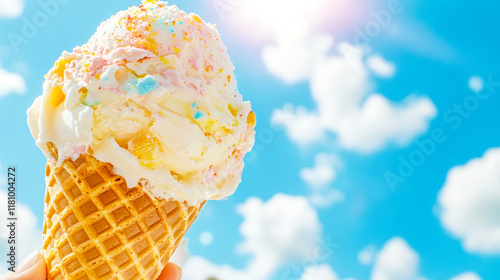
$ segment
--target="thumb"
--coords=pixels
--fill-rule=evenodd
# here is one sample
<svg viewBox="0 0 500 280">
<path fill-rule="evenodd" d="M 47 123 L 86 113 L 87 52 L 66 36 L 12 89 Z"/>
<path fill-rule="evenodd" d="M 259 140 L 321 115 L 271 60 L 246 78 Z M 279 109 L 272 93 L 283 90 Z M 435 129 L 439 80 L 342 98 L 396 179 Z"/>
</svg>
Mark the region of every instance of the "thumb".
<svg viewBox="0 0 500 280">
<path fill-rule="evenodd" d="M 182 276 L 182 271 L 180 267 L 173 263 L 169 262 L 169 264 L 168 262 L 157 280 L 180 280 Z"/>
<path fill-rule="evenodd" d="M 44 259 L 38 250 L 36 250 L 27 257 L 16 267 L 15 271 L 16 271 L 11 279 L 16 280 L 46 280 L 46 269 Z"/>
</svg>

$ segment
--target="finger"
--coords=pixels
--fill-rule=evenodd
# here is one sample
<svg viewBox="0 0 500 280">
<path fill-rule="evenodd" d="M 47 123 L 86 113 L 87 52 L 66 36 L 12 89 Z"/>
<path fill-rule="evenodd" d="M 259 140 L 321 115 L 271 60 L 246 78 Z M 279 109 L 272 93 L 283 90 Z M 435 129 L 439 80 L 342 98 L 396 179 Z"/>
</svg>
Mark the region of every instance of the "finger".
<svg viewBox="0 0 500 280">
<path fill-rule="evenodd" d="M 25 260 L 24 259 L 21 263 L 16 269 L 16 271 L 10 279 L 17 280 L 46 280 L 46 272 L 45 263 L 42 255 L 37 250 L 28 256 Z"/>
<path fill-rule="evenodd" d="M 182 275 L 182 272 L 180 267 L 173 263 L 167 263 L 167 264 L 160 275 L 158 279 L 159 280 L 180 280 Z"/>
</svg>

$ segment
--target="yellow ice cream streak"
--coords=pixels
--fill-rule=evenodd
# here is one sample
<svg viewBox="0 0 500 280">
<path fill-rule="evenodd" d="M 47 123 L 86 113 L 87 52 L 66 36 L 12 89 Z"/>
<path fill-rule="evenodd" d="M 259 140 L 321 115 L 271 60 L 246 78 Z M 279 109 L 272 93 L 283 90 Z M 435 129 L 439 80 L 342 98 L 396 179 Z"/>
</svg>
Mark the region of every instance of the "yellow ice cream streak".
<svg viewBox="0 0 500 280">
<path fill-rule="evenodd" d="M 247 117 L 247 123 L 252 127 L 254 127 L 256 123 L 256 117 L 254 112 L 252 111 L 251 110 Z"/>
<path fill-rule="evenodd" d="M 147 133 L 141 133 L 136 137 L 132 139 L 129 143 L 129 149 L 138 160 L 141 165 L 148 168 L 153 169 L 159 167 L 162 163 L 163 153 L 160 141 L 154 136 L 149 132 Z"/>
<path fill-rule="evenodd" d="M 53 76 L 54 74 L 57 75 L 59 77 L 64 78 L 64 74 L 66 67 L 66 65 L 72 61 L 74 59 L 66 59 L 61 57 L 61 58 L 56 61 L 54 65 L 53 72 Z"/>
<path fill-rule="evenodd" d="M 47 100 L 50 105 L 54 107 L 58 107 L 61 103 L 65 101 L 66 96 L 62 90 L 61 87 L 57 86 L 49 90 L 47 97 L 49 98 Z"/>
</svg>

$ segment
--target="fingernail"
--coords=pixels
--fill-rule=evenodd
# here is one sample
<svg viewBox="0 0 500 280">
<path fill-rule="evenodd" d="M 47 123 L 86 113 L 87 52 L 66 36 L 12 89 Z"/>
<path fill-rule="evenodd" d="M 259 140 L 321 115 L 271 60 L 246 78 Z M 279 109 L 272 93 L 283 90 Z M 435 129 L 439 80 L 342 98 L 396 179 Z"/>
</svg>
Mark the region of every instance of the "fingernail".
<svg viewBox="0 0 500 280">
<path fill-rule="evenodd" d="M 15 272 L 17 274 L 19 274 L 29 269 L 34 266 L 37 262 L 40 254 L 38 250 L 37 250 L 33 252 L 27 257 L 16 267 Z"/>
</svg>

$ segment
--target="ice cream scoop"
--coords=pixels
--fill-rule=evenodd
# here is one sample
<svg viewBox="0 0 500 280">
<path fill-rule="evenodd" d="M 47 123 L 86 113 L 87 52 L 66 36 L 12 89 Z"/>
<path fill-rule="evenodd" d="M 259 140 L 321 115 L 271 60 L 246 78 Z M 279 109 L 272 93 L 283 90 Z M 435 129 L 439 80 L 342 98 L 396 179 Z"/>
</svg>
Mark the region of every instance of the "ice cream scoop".
<svg viewBox="0 0 500 280">
<path fill-rule="evenodd" d="M 123 176 L 130 188 L 140 182 L 156 197 L 184 201 L 189 205 L 196 205 L 208 199 L 221 199 L 232 194 L 241 180 L 244 154 L 252 148 L 254 141 L 255 116 L 248 101 L 243 101 L 237 87 L 233 66 L 218 32 L 213 25 L 205 23 L 197 14 L 188 14 L 174 6 L 169 6 L 160 1 L 144 1 L 141 6 L 122 11 L 101 24 L 87 44 L 74 48 L 72 52 L 64 52 L 46 76 L 42 95 L 38 97 L 28 111 L 28 123 L 33 136 L 47 158 L 53 157 L 47 148 L 47 143 L 53 143 L 58 151 L 58 162 L 62 163 L 66 159 L 77 160 L 80 155 L 88 153 L 100 161 L 112 163 L 115 173 Z"/>
</svg>

